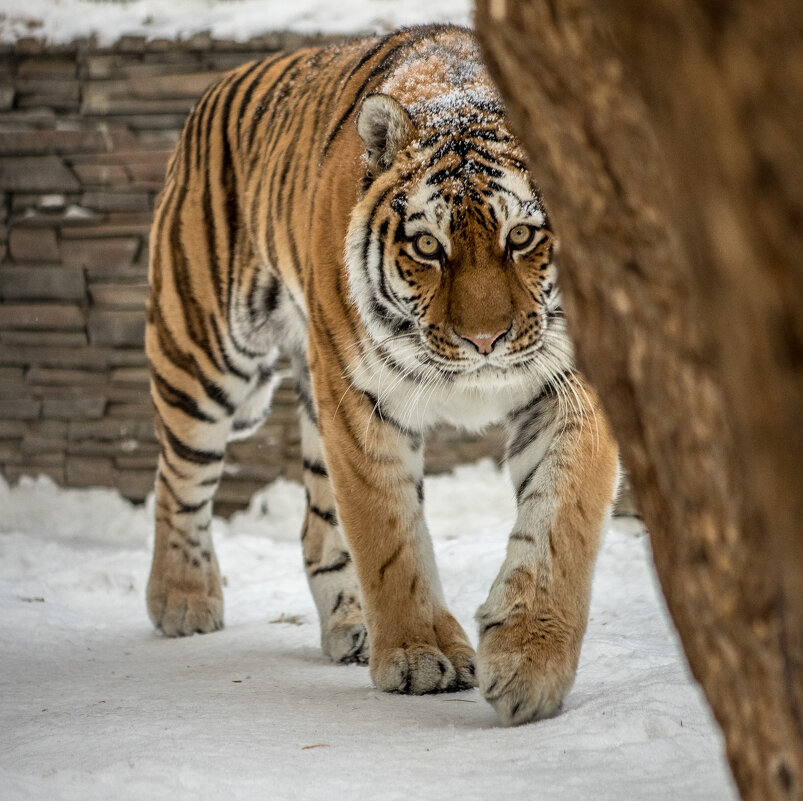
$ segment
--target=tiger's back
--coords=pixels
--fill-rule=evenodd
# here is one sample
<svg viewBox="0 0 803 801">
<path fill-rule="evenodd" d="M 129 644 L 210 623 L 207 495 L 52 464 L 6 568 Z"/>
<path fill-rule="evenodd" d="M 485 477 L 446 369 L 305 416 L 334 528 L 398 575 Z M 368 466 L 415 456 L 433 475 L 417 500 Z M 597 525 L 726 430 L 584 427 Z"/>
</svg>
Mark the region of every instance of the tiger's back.
<svg viewBox="0 0 803 801">
<path fill-rule="evenodd" d="M 451 26 L 431 26 L 324 48 L 310 48 L 243 65 L 207 91 L 190 116 L 171 162 L 152 228 L 147 344 L 161 453 L 157 475 L 156 544 L 147 598 L 154 624 L 168 635 L 213 631 L 224 624 L 220 576 L 209 531 L 213 496 L 222 472 L 226 441 L 253 431 L 268 414 L 278 353 L 290 356 L 299 395 L 307 511 L 302 536 L 306 571 L 320 616 L 322 647 L 336 661 L 369 661 L 374 683 L 382 689 L 419 693 L 475 686 L 475 652 L 462 629 L 445 607 L 423 514 L 423 440 L 427 427 L 443 419 L 473 428 L 503 420 L 510 431 L 508 459 L 520 510 L 505 564 L 480 613 L 479 685 L 506 722 L 519 722 L 552 713 L 572 682 L 587 615 L 591 570 L 616 471 L 616 450 L 592 393 L 574 370 L 557 288 L 550 223 L 469 31 Z M 532 644 L 532 627 L 544 631 L 543 642 Z"/>
</svg>

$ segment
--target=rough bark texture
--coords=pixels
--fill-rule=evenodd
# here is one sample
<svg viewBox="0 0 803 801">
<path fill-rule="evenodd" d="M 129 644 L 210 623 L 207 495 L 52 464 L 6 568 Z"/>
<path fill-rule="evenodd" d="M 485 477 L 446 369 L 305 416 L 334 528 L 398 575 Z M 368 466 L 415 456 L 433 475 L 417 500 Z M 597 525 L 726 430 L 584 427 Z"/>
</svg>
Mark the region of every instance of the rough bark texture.
<svg viewBox="0 0 803 801">
<path fill-rule="evenodd" d="M 693 671 L 701 683 L 726 738 L 729 761 L 742 797 L 756 801 L 803 799 L 803 387 L 803 119 L 803 5 L 797 0 L 676 0 L 587 2 L 583 0 L 478 0 L 476 25 L 488 62 L 526 148 L 562 243 L 562 285 L 582 368 L 597 386 L 618 436 L 651 537 L 659 577 Z"/>
</svg>

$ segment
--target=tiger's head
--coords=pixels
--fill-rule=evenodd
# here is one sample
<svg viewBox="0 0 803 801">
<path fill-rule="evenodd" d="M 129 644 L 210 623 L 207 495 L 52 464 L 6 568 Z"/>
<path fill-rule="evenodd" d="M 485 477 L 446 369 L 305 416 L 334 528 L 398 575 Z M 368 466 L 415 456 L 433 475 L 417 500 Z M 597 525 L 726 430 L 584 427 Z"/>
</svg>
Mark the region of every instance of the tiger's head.
<svg viewBox="0 0 803 801">
<path fill-rule="evenodd" d="M 365 150 L 365 176 L 360 197 L 352 213 L 346 249 L 351 292 L 373 345 L 405 370 L 480 380 L 536 372 L 545 380 L 571 367 L 572 355 L 561 310 L 553 258 L 555 241 L 540 195 L 525 166 L 523 152 L 507 127 L 500 102 L 487 93 L 461 92 L 405 107 L 388 94 L 366 96 L 357 116 L 357 129 Z"/>
</svg>

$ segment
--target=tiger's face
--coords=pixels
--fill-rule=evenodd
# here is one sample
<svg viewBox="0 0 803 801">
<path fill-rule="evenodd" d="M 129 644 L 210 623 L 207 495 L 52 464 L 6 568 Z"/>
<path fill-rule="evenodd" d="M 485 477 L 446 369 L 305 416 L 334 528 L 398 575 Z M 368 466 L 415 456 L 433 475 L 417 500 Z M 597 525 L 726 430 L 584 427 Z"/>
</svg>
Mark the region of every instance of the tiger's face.
<svg viewBox="0 0 803 801">
<path fill-rule="evenodd" d="M 571 367 L 571 351 L 563 321 L 553 259 L 555 240 L 538 192 L 527 171 L 520 148 L 506 128 L 500 108 L 491 102 L 475 100 L 450 124 L 434 127 L 412 121 L 427 115 L 411 115 L 390 97 L 375 94 L 365 100 L 357 125 L 366 147 L 367 177 L 365 189 L 352 214 L 346 250 L 351 288 L 370 339 L 394 361 L 411 371 L 433 371 L 452 378 L 521 373 L 534 370 L 546 377 Z"/>
</svg>

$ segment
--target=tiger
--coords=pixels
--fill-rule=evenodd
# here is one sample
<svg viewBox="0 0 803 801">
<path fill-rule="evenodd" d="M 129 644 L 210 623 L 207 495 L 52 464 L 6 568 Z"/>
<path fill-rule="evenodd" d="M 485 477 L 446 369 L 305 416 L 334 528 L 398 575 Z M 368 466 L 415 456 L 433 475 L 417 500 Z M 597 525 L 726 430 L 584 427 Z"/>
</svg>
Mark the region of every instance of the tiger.
<svg viewBox="0 0 803 801">
<path fill-rule="evenodd" d="M 368 663 L 372 685 L 387 693 L 424 694 L 478 687 L 505 726 L 555 715 L 574 681 L 587 622 L 593 569 L 618 475 L 618 450 L 596 394 L 576 367 L 557 281 L 556 239 L 544 202 L 469 28 L 435 24 L 269 55 L 228 72 L 205 92 L 190 113 L 167 168 L 151 229 L 146 344 L 159 452 L 155 488 L 155 539 L 146 603 L 153 626 L 169 637 L 216 631 L 224 625 L 222 581 L 210 531 L 214 495 L 222 475 L 226 443 L 256 430 L 269 412 L 279 356 L 287 358 L 297 388 L 306 504 L 301 543 L 308 582 L 319 616 L 322 651 L 336 663 Z M 506 462 L 516 499 L 516 516 L 502 565 L 479 611 L 477 649 L 446 606 L 424 513 L 424 441 L 426 432 L 441 422 L 474 431 L 499 423 L 507 430 Z"/>
</svg>

